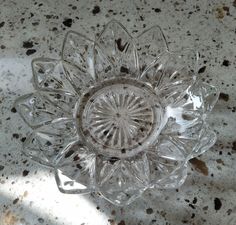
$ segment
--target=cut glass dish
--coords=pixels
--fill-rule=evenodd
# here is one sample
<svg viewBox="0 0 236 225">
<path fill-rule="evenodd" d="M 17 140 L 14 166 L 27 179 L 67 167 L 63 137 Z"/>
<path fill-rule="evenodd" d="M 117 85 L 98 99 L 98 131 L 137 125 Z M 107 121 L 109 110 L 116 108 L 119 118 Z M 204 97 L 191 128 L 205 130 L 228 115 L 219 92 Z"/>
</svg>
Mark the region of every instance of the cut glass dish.
<svg viewBox="0 0 236 225">
<path fill-rule="evenodd" d="M 190 159 L 201 154 L 211 147 L 216 142 L 216 135 L 208 126 L 206 119 L 218 98 L 218 92 L 215 87 L 201 81 L 197 76 L 198 64 L 198 55 L 194 50 L 186 49 L 174 53 L 168 49 L 163 33 L 159 27 L 155 26 L 145 31 L 137 37 L 132 37 L 119 22 L 112 20 L 95 41 L 79 33 L 71 31 L 67 33 L 63 45 L 61 59 L 38 58 L 32 61 L 33 79 L 36 92 L 19 97 L 16 102 L 16 109 L 26 123 L 32 128 L 32 132 L 25 141 L 23 150 L 26 155 L 40 163 L 54 168 L 56 181 L 60 191 L 64 193 L 78 194 L 96 192 L 111 202 L 118 205 L 128 204 L 138 197 L 147 189 L 152 188 L 161 189 L 176 188 L 183 184 L 187 175 L 187 164 Z"/>
</svg>

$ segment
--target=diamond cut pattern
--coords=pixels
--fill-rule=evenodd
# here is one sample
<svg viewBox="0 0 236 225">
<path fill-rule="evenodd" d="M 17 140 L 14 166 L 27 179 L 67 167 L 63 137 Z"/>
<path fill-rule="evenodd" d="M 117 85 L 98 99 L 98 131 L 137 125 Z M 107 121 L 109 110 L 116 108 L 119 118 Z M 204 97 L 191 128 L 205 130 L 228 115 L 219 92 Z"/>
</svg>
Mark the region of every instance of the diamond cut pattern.
<svg viewBox="0 0 236 225">
<path fill-rule="evenodd" d="M 37 58 L 32 61 L 32 68 L 34 80 L 34 84 L 36 88 L 37 89 L 45 91 L 60 91 L 73 93 L 74 91 L 72 87 L 68 81 L 65 76 L 65 74 L 61 60 L 52 59 L 46 58 Z"/>
<path fill-rule="evenodd" d="M 108 58 L 111 63 L 113 64 L 115 71 L 117 75 L 122 74 L 134 76 L 139 71 L 138 66 L 136 49 L 131 36 L 130 35 L 122 25 L 118 22 L 114 20 L 113 20 L 107 24 L 104 30 L 99 37 L 96 42 L 103 52 Z"/>
<path fill-rule="evenodd" d="M 48 124 L 40 127 L 33 132 L 26 140 L 24 144 L 24 153 L 30 157 L 43 164 L 50 166 L 55 166 L 55 161 L 69 144 L 77 139 L 77 133 L 74 122 L 73 120 L 64 118 L 54 120 Z"/>
<path fill-rule="evenodd" d="M 39 58 L 32 61 L 34 84 L 37 92 L 22 96 L 16 102 L 16 108 L 22 118 L 34 130 L 24 142 L 24 153 L 33 159 L 43 164 L 54 168 L 56 180 L 59 190 L 64 193 L 78 194 L 79 193 L 100 192 L 104 198 L 118 205 L 129 204 L 142 194 L 147 188 L 154 188 L 163 189 L 179 187 L 184 181 L 187 175 L 187 164 L 188 160 L 201 154 L 211 147 L 216 142 L 216 135 L 209 127 L 206 121 L 207 115 L 213 108 L 218 98 L 218 92 L 216 88 L 199 80 L 197 76 L 198 63 L 198 54 L 190 49 L 174 52 L 169 51 L 163 33 L 159 27 L 155 26 L 145 31 L 137 37 L 132 37 L 119 22 L 112 20 L 105 28 L 98 38 L 94 41 L 79 33 L 72 31 L 68 32 L 63 43 L 62 54 L 62 59 Z M 121 92 L 122 87 L 114 95 L 114 86 L 110 90 L 109 95 L 99 96 L 102 100 L 94 108 L 95 113 L 85 130 L 89 131 L 89 126 L 96 124 L 98 130 L 102 130 L 101 121 L 107 125 L 108 113 L 112 125 L 117 128 L 119 124 L 121 130 L 129 125 L 130 137 L 126 144 L 127 149 L 123 149 L 124 145 L 117 145 L 117 149 L 124 153 L 132 150 L 132 140 L 142 147 L 142 151 L 138 151 L 125 157 L 119 157 L 115 154 L 107 154 L 107 142 L 110 131 L 108 126 L 98 135 L 104 139 L 104 151 L 98 152 L 94 144 L 88 141 L 88 136 L 81 134 L 79 120 L 77 116 L 77 104 L 86 94 L 91 104 L 96 100 L 90 97 L 88 90 L 95 90 L 106 82 L 111 82 L 128 79 L 131 87 L 125 89 L 131 90 L 137 82 L 155 95 L 155 108 L 160 101 L 165 113 L 163 117 L 155 115 L 151 121 L 145 113 L 149 113 L 149 108 L 145 107 L 146 101 L 140 103 L 140 99 L 134 96 L 129 97 L 128 91 Z M 147 139 L 143 148 L 139 134 L 144 132 L 144 127 L 138 119 L 147 120 L 151 130 L 153 124 L 161 124 L 160 134 L 153 136 L 156 140 Z M 109 101 L 110 112 L 107 108 L 107 101 L 113 97 L 114 101 Z M 121 116 L 127 123 L 121 124 Z M 120 132 L 119 138 L 124 137 L 124 133 Z M 94 136 L 95 144 L 98 140 L 98 136 Z M 113 120 L 115 117 L 119 123 L 115 124 Z M 105 114 L 101 109 L 106 110 Z M 135 114 L 135 119 L 131 116 Z M 131 125 L 127 121 L 132 121 Z"/>
<path fill-rule="evenodd" d="M 95 154 L 91 153 L 81 142 L 76 142 L 67 147 L 63 152 L 63 153 L 59 158 L 56 167 L 56 180 L 60 191 L 67 193 L 87 193 L 91 191 L 94 187 L 95 163 Z"/>
<path fill-rule="evenodd" d="M 109 161 L 101 156 L 97 158 L 97 181 L 101 189 L 102 195 L 109 200 L 117 204 L 124 204 L 128 203 L 132 201 L 140 195 L 146 188 L 148 184 L 149 178 L 149 170 L 146 156 L 139 156 L 135 159 L 131 160 L 126 160 L 124 161 L 112 159 Z M 132 183 L 132 186 L 129 185 Z"/>
</svg>

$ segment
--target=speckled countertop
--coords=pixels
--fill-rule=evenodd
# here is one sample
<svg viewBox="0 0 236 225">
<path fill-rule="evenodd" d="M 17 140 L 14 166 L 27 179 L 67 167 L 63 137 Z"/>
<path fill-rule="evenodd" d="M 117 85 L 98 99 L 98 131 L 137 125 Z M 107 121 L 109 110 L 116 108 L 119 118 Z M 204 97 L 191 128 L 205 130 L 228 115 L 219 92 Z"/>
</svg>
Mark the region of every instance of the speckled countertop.
<svg viewBox="0 0 236 225">
<path fill-rule="evenodd" d="M 174 1 L 137 0 L 133 1 L 75 0 L 62 1 L 58 0 L 0 0 L 0 110 L 0 225 L 63 225 L 146 225 L 150 224 L 163 225 L 236 225 L 236 93 L 236 76 L 235 72 L 236 64 L 236 1 L 231 0 L 223 1 L 190 1 L 186 0 Z M 25 139 L 26 128 L 13 107 L 13 103 L 16 98 L 33 90 L 31 79 L 32 77 L 30 63 L 33 58 L 43 56 L 59 58 L 63 37 L 68 30 L 75 30 L 92 37 L 101 31 L 103 27 L 111 18 L 115 18 L 123 23 L 133 35 L 155 24 L 159 24 L 165 33 L 170 49 L 174 50 L 184 47 L 193 47 L 198 49 L 200 53 L 200 65 L 199 75 L 206 81 L 219 86 L 221 92 L 220 98 L 213 111 L 210 121 L 218 135 L 218 139 L 214 147 L 202 156 L 192 161 L 189 170 L 189 175 L 183 186 L 178 190 L 158 192 L 147 191 L 143 197 L 127 207 L 118 208 L 103 200 L 88 195 L 82 196 L 66 195 L 58 192 L 52 171 L 29 160 L 21 154 L 22 143 Z"/>
</svg>

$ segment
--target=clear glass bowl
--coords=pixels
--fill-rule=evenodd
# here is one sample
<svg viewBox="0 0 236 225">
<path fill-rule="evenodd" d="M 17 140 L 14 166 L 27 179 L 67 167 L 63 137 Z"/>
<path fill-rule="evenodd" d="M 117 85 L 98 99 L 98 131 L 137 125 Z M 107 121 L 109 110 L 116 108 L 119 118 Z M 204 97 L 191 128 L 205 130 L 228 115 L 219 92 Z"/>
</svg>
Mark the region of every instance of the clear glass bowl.
<svg viewBox="0 0 236 225">
<path fill-rule="evenodd" d="M 198 64 L 198 54 L 191 49 L 175 52 L 169 51 L 163 34 L 159 26 L 155 26 L 145 31 L 137 37 L 133 38 L 119 22 L 113 20 L 107 24 L 98 38 L 94 41 L 81 34 L 72 31 L 68 32 L 63 43 L 62 59 L 37 58 L 32 61 L 33 78 L 36 91 L 21 97 L 16 101 L 16 109 L 26 123 L 32 128 L 32 132 L 25 142 L 23 150 L 26 155 L 40 163 L 54 168 L 57 185 L 61 192 L 76 194 L 97 192 L 112 203 L 120 205 L 128 204 L 138 197 L 148 188 L 165 189 L 179 187 L 185 180 L 187 173 L 187 164 L 190 159 L 201 154 L 211 147 L 216 142 L 216 135 L 209 127 L 206 121 L 207 116 L 212 109 L 218 98 L 218 92 L 215 87 L 202 82 L 197 76 Z"/>
</svg>

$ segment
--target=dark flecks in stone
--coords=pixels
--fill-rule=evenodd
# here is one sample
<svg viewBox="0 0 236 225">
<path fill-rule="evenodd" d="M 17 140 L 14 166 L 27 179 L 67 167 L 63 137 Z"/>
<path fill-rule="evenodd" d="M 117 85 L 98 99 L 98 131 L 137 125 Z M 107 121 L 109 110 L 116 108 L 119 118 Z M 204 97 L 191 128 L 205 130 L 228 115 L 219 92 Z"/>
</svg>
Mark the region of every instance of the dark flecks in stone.
<svg viewBox="0 0 236 225">
<path fill-rule="evenodd" d="M 79 169 L 80 169 L 84 168 L 79 164 L 78 164 L 75 166 Z"/>
<path fill-rule="evenodd" d="M 23 47 L 26 48 L 32 48 L 33 46 L 33 42 L 31 41 L 24 41 L 23 43 Z"/>
<path fill-rule="evenodd" d="M 127 42 L 124 44 L 122 44 L 122 40 L 123 39 L 119 38 L 116 40 L 115 41 L 117 45 L 118 50 L 122 52 L 125 50 L 123 49 L 128 49 L 129 45 L 129 43 Z"/>
<path fill-rule="evenodd" d="M 226 13 L 226 15 L 230 15 L 229 8 L 228 6 L 223 6 L 223 9 Z"/>
<path fill-rule="evenodd" d="M 49 141 L 48 141 L 44 144 L 47 146 L 51 146 L 53 144 Z"/>
<path fill-rule="evenodd" d="M 195 196 L 192 202 L 194 204 L 198 203 L 197 202 L 197 198 Z"/>
<path fill-rule="evenodd" d="M 190 160 L 190 162 L 193 166 L 195 170 L 201 173 L 206 176 L 208 175 L 208 167 L 207 167 L 205 162 L 200 160 L 196 158 L 194 158 Z"/>
<path fill-rule="evenodd" d="M 220 199 L 216 197 L 214 200 L 214 206 L 215 210 L 219 210 L 222 206 L 221 200 Z"/>
<path fill-rule="evenodd" d="M 109 162 L 113 165 L 115 162 L 119 160 L 119 158 L 115 157 L 111 157 L 110 159 L 109 157 Z"/>
<path fill-rule="evenodd" d="M 65 154 L 65 158 L 67 158 L 71 156 L 74 152 L 74 150 L 70 150 Z"/>
<path fill-rule="evenodd" d="M 44 223 L 44 219 L 42 218 L 38 218 L 38 222 L 40 223 Z"/>
<path fill-rule="evenodd" d="M 120 72 L 128 74 L 129 73 L 129 69 L 123 66 L 121 66 L 120 71 Z"/>
<path fill-rule="evenodd" d="M 5 22 L 4 21 L 0 23 L 0 28 L 4 26 Z"/>
<path fill-rule="evenodd" d="M 34 49 L 29 49 L 26 51 L 26 55 L 28 55 L 28 56 L 33 54 L 37 51 Z"/>
<path fill-rule="evenodd" d="M 105 68 L 105 73 L 109 72 L 112 68 L 113 67 L 109 66 Z"/>
<path fill-rule="evenodd" d="M 204 73 L 206 68 L 206 66 L 201 67 L 198 71 L 198 73 Z"/>
<path fill-rule="evenodd" d="M 24 170 L 22 174 L 24 177 L 28 175 L 29 173 L 29 171 L 28 170 Z"/>
<path fill-rule="evenodd" d="M 223 66 L 227 66 L 226 67 L 230 65 L 230 64 L 229 60 L 224 60 L 222 64 Z"/>
<path fill-rule="evenodd" d="M 223 165 L 224 166 L 225 165 L 223 160 L 222 159 L 218 159 L 215 161 L 219 164 Z"/>
<path fill-rule="evenodd" d="M 38 26 L 39 24 L 39 22 L 32 22 L 33 27 L 34 26 Z"/>
<path fill-rule="evenodd" d="M 228 209 L 227 211 L 227 215 L 232 215 L 230 214 L 234 211 L 232 209 Z"/>
<path fill-rule="evenodd" d="M 125 221 L 123 220 L 122 220 L 116 225 L 125 225 Z"/>
<path fill-rule="evenodd" d="M 1 45 L 1 47 L 0 45 L 1 49 L 5 49 L 7 47 L 5 45 Z"/>
<path fill-rule="evenodd" d="M 13 204 L 16 204 L 19 200 L 19 198 L 17 198 L 13 200 Z"/>
<path fill-rule="evenodd" d="M 191 116 L 186 114 L 182 114 L 183 121 L 184 120 L 191 121 L 192 119 L 192 117 Z"/>
<path fill-rule="evenodd" d="M 12 137 L 18 139 L 19 138 L 19 134 L 15 133 L 14 132 L 12 136 L 14 136 Z"/>
<path fill-rule="evenodd" d="M 232 150 L 235 150 L 236 152 L 236 142 L 235 140 L 232 144 Z"/>
<path fill-rule="evenodd" d="M 12 113 L 16 113 L 17 111 L 15 107 L 14 106 L 11 110 Z"/>
<path fill-rule="evenodd" d="M 115 222 L 114 219 L 108 219 L 108 222 L 111 224 L 109 225 L 114 225 Z"/>
<path fill-rule="evenodd" d="M 38 73 L 43 74 L 44 74 L 45 70 L 44 72 L 44 69 L 40 68 L 38 69 Z"/>
<path fill-rule="evenodd" d="M 90 93 L 87 93 L 83 96 L 86 98 L 88 98 L 90 95 Z"/>
<path fill-rule="evenodd" d="M 70 18 L 65 18 L 63 22 L 63 25 L 67 27 L 71 27 L 72 23 L 72 19 Z"/>
<path fill-rule="evenodd" d="M 99 13 L 100 11 L 100 7 L 98 6 L 94 6 L 93 10 L 92 11 L 93 15 L 95 15 Z"/>
<path fill-rule="evenodd" d="M 77 161 L 81 158 L 77 155 L 75 157 L 74 155 L 73 161 Z"/>
<path fill-rule="evenodd" d="M 0 165 L 0 171 L 4 169 L 4 166 Z"/>
<path fill-rule="evenodd" d="M 217 7 L 219 8 L 216 8 L 215 12 L 216 10 L 216 18 L 219 19 L 223 19 L 225 15 L 225 12 L 223 8 L 221 7 Z"/>
<path fill-rule="evenodd" d="M 122 155 L 123 154 L 126 153 L 126 149 L 124 148 L 122 149 L 121 150 Z"/>
<path fill-rule="evenodd" d="M 190 207 L 193 209 L 195 209 L 195 206 L 191 204 L 189 204 L 189 208 Z"/>
<path fill-rule="evenodd" d="M 30 17 L 31 19 L 34 15 L 31 11 L 29 19 Z"/>
<path fill-rule="evenodd" d="M 153 209 L 151 208 L 147 208 L 146 211 L 147 214 L 152 214 L 153 213 Z"/>
<path fill-rule="evenodd" d="M 157 13 L 161 12 L 161 9 L 159 8 L 151 8 Z"/>
<path fill-rule="evenodd" d="M 236 7 L 236 0 L 233 1 L 233 6 Z"/>
<path fill-rule="evenodd" d="M 62 95 L 60 94 L 56 94 L 55 98 L 56 96 L 56 99 L 61 99 L 62 97 Z"/>
<path fill-rule="evenodd" d="M 223 100 L 227 102 L 229 99 L 229 95 L 225 93 L 221 92 L 219 96 L 219 100 Z"/>
<path fill-rule="evenodd" d="M 141 127 L 140 130 L 142 132 L 144 132 L 145 128 L 143 127 Z"/>
<path fill-rule="evenodd" d="M 105 135 L 107 135 L 109 131 L 107 130 L 106 130 L 102 133 Z"/>
</svg>

